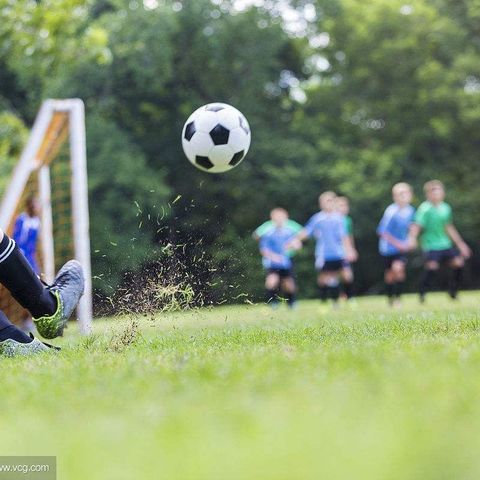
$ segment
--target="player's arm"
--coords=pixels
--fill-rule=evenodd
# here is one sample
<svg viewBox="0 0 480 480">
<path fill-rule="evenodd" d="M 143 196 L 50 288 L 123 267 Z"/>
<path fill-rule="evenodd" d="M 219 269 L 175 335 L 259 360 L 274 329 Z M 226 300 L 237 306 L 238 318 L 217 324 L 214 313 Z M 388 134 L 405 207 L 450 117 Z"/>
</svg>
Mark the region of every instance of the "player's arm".
<svg viewBox="0 0 480 480">
<path fill-rule="evenodd" d="M 355 257 L 350 261 L 354 262 L 357 261 L 359 256 L 357 248 L 356 248 L 354 236 L 353 234 L 349 234 L 348 237 L 352 250 L 353 257 Z"/>
<path fill-rule="evenodd" d="M 396 248 L 401 252 L 405 252 L 409 250 L 409 244 L 399 240 L 387 232 L 383 232 L 378 234 L 380 238 L 381 238 L 385 240 Z"/>
<path fill-rule="evenodd" d="M 460 252 L 461 255 L 465 258 L 469 258 L 472 253 L 470 248 L 463 239 L 456 228 L 453 223 L 451 223 L 446 225 L 445 229 L 447 233 L 450 237 Z"/>
<path fill-rule="evenodd" d="M 260 247 L 259 245 L 261 255 L 265 258 L 273 262 L 278 263 L 282 263 L 283 259 L 281 255 L 274 252 L 270 247 L 270 246 L 268 238 L 262 237 L 260 239 Z"/>
<path fill-rule="evenodd" d="M 410 227 L 408 237 L 407 244 L 409 249 L 412 250 L 416 249 L 418 246 L 418 238 L 421 232 L 422 228 L 422 226 L 417 223 L 412 223 Z"/>
<path fill-rule="evenodd" d="M 351 239 L 351 236 L 347 234 L 342 237 L 342 240 L 345 253 L 346 260 L 350 262 L 353 262 L 357 260 L 358 256 Z"/>
<path fill-rule="evenodd" d="M 302 243 L 311 236 L 311 231 L 306 227 L 304 228 L 303 228 L 296 234 L 286 243 L 285 248 L 290 250 L 294 249 L 297 250 L 301 248 L 302 247 Z"/>
<path fill-rule="evenodd" d="M 267 232 L 271 223 L 272 222 L 266 221 L 258 227 L 255 230 L 252 234 L 252 238 L 257 241 L 259 241 L 263 235 Z"/>
<path fill-rule="evenodd" d="M 418 246 L 418 239 L 426 223 L 427 218 L 427 210 L 423 203 L 416 212 L 413 220 L 410 226 L 409 231 L 407 242 L 409 249 L 412 250 L 416 249 Z"/>
<path fill-rule="evenodd" d="M 263 257 L 268 259 L 276 263 L 282 263 L 283 259 L 284 258 L 280 255 L 275 253 L 267 248 L 262 248 L 261 247 L 260 252 Z"/>
</svg>

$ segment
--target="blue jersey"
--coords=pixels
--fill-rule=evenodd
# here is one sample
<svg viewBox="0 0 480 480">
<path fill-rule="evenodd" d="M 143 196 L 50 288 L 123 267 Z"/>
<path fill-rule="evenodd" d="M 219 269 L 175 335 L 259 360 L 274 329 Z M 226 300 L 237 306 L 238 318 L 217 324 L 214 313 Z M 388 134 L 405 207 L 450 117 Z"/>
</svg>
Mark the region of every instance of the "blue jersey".
<svg viewBox="0 0 480 480">
<path fill-rule="evenodd" d="M 377 229 L 377 233 L 380 235 L 387 233 L 396 239 L 402 242 L 407 241 L 410 226 L 413 221 L 415 210 L 413 206 L 409 205 L 401 207 L 394 203 L 387 207 Z M 395 255 L 401 253 L 399 249 L 390 243 L 385 238 L 380 238 L 379 245 L 380 254 L 386 256 Z"/>
<path fill-rule="evenodd" d="M 22 213 L 17 218 L 14 225 L 13 238 L 17 245 L 24 255 L 36 273 L 39 273 L 39 269 L 36 260 L 36 253 L 40 227 L 40 221 L 38 217 L 29 217 L 26 213 Z"/>
<path fill-rule="evenodd" d="M 267 250 L 275 254 L 280 256 L 279 261 L 274 261 L 264 256 L 262 262 L 264 267 L 268 269 L 290 269 L 292 266 L 292 261 L 291 256 L 285 246 L 289 241 L 295 237 L 296 231 L 287 225 L 284 226 L 272 228 L 261 236 L 260 241 L 260 250 Z"/>
<path fill-rule="evenodd" d="M 345 217 L 337 213 L 328 213 L 321 211 L 312 216 L 305 226 L 305 231 L 309 237 L 313 236 L 316 240 L 316 245 L 315 254 L 317 262 L 343 260 L 345 256 L 343 241 L 347 235 Z"/>
</svg>

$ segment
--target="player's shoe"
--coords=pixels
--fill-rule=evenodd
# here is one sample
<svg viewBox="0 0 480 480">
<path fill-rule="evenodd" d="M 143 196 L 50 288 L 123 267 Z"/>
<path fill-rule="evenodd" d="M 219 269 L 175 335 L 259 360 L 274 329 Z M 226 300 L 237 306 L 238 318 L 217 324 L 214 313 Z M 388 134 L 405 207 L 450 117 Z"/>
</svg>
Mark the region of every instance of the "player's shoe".
<svg viewBox="0 0 480 480">
<path fill-rule="evenodd" d="M 1 342 L 0 343 L 0 355 L 7 357 L 24 356 L 29 356 L 48 351 L 52 351 L 59 350 L 59 348 L 43 343 L 37 339 L 30 335 L 33 341 L 29 343 L 22 343 L 12 339 L 7 339 Z"/>
<path fill-rule="evenodd" d="M 71 260 L 64 265 L 58 273 L 53 284 L 48 288 L 54 294 L 57 299 L 57 310 L 52 316 L 45 316 L 34 320 L 37 330 L 41 336 L 48 339 L 52 339 L 62 335 L 64 328 L 78 304 L 80 299 L 84 292 L 84 279 L 83 270 L 81 264 L 75 260 Z"/>
</svg>

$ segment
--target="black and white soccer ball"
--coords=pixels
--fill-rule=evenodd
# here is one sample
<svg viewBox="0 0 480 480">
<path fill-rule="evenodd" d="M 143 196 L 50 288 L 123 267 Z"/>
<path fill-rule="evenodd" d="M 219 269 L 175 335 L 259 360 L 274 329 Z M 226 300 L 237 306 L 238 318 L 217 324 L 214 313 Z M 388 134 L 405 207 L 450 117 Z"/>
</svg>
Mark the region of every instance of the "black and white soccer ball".
<svg viewBox="0 0 480 480">
<path fill-rule="evenodd" d="M 184 125 L 182 133 L 182 146 L 189 161 L 196 167 L 203 171 L 211 173 L 221 173 L 230 170 L 238 165 L 245 157 L 249 149 L 251 141 L 251 132 L 248 122 L 243 114 L 235 108 L 227 104 L 221 103 L 212 103 L 203 106 L 193 112 Z"/>
</svg>

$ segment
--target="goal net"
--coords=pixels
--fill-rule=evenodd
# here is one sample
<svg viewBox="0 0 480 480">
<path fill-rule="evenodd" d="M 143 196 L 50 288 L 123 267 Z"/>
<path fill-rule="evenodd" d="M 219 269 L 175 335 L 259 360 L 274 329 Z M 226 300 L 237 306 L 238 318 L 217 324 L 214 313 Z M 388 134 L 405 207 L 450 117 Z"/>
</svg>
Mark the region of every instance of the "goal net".
<svg viewBox="0 0 480 480">
<path fill-rule="evenodd" d="M 40 269 L 42 279 L 49 283 L 53 281 L 55 274 L 67 260 L 75 258 L 81 262 L 85 272 L 86 290 L 77 310 L 77 316 L 82 333 L 89 333 L 91 327 L 92 303 L 87 177 L 84 108 L 83 103 L 80 99 L 48 100 L 43 103 L 36 119 L 28 141 L 16 166 L 0 204 L 0 228 L 11 234 L 17 217 L 24 209 L 26 199 L 33 196 L 40 201 L 40 237 L 36 253 L 36 259 Z M 19 323 L 28 318 L 28 313 L 20 307 L 5 289 L 0 286 L 0 307 L 14 323 Z"/>
</svg>

